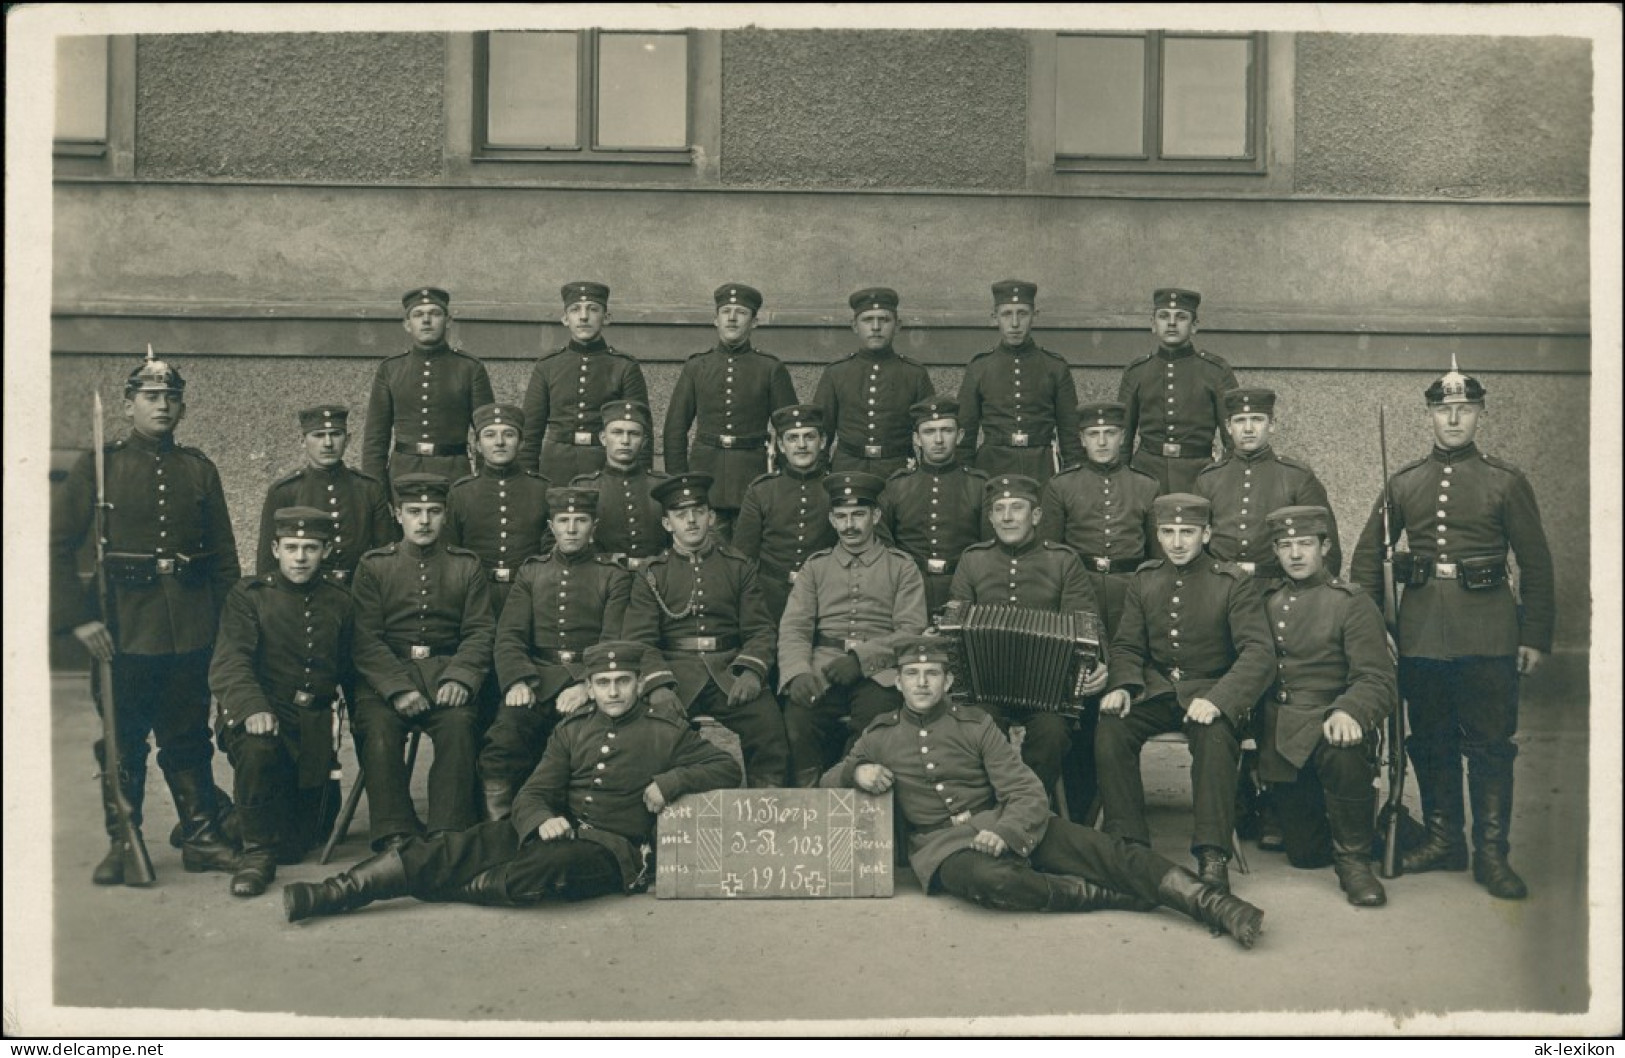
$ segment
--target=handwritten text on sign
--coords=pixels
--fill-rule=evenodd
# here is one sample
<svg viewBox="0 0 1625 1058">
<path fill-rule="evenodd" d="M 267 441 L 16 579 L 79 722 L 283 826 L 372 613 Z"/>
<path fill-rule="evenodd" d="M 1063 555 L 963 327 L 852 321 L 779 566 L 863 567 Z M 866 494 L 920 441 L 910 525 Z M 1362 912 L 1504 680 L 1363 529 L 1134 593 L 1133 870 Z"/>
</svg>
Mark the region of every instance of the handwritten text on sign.
<svg viewBox="0 0 1625 1058">
<path fill-rule="evenodd" d="M 660 898 L 834 898 L 891 896 L 893 889 L 893 815 L 891 795 L 873 796 L 854 789 L 746 789 L 714 791 L 682 798 L 662 811 L 659 823 L 657 894 Z"/>
</svg>

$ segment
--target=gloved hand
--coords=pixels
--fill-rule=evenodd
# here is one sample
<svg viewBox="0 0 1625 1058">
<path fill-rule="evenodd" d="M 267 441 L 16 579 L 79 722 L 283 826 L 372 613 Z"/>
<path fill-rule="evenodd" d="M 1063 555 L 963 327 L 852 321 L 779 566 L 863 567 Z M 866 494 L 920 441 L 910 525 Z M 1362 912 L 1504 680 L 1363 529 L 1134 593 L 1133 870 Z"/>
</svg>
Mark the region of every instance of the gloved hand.
<svg viewBox="0 0 1625 1058">
<path fill-rule="evenodd" d="M 862 664 L 854 652 L 848 651 L 839 658 L 824 667 L 824 674 L 832 684 L 843 687 L 855 684 L 863 678 Z"/>
</svg>

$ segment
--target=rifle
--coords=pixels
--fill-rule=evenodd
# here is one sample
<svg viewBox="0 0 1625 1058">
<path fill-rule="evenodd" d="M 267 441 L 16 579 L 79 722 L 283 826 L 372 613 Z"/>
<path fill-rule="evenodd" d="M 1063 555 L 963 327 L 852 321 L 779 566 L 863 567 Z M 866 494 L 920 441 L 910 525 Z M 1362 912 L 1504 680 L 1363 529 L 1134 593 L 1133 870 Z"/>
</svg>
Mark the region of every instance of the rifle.
<svg viewBox="0 0 1625 1058">
<path fill-rule="evenodd" d="M 1403 823 L 1408 822 L 1408 811 L 1402 803 L 1406 768 L 1405 739 L 1405 704 L 1402 697 L 1387 721 L 1387 751 L 1389 775 L 1387 798 L 1379 814 L 1379 824 L 1384 834 L 1384 845 L 1380 873 L 1385 878 L 1395 878 L 1403 872 L 1398 856 Z M 1383 482 L 1381 498 L 1382 526 L 1383 619 L 1389 635 L 1396 646 L 1399 641 L 1398 602 L 1394 561 L 1394 539 L 1392 533 L 1392 500 L 1386 453 L 1385 407 L 1379 406 L 1379 437 Z"/>
<path fill-rule="evenodd" d="M 150 887 L 157 878 L 140 830 L 133 821 L 133 810 L 126 796 L 122 779 L 116 719 L 116 705 L 111 660 L 97 659 L 105 754 L 103 779 L 116 810 L 123 849 L 124 885 L 136 887 Z M 102 619 L 111 631 L 114 622 L 111 596 L 106 575 L 107 513 L 113 506 L 107 502 L 102 402 L 98 392 L 93 394 L 93 453 L 96 493 L 94 508 L 95 561 L 95 585 Z"/>
</svg>

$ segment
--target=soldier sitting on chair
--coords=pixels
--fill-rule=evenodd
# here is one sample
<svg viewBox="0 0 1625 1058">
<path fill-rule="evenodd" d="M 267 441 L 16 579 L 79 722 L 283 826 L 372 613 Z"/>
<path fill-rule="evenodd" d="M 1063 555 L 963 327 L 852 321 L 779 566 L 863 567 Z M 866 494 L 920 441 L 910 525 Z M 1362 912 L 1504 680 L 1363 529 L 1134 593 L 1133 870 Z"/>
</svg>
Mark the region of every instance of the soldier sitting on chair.
<svg viewBox="0 0 1625 1058">
<path fill-rule="evenodd" d="M 325 813 L 320 802 L 333 760 L 332 724 L 336 693 L 342 689 L 347 699 L 353 699 L 355 674 L 351 662 L 354 621 L 350 593 L 320 577 L 320 567 L 332 551 L 336 521 L 323 510 L 290 506 L 274 512 L 272 548 L 277 570 L 240 581 L 227 598 L 209 675 L 210 688 L 219 701 L 218 737 L 234 768 L 237 809 L 243 844 L 241 863 L 230 884 L 233 896 L 259 896 L 274 877 L 276 862 L 296 863 L 316 840 Z"/>
<path fill-rule="evenodd" d="M 594 708 L 579 709 L 560 723 L 541 761 L 516 799 L 511 820 L 485 822 L 467 830 L 405 842 L 320 883 L 287 885 L 282 892 L 288 921 L 352 911 L 375 901 L 409 895 L 425 900 L 500 906 L 529 906 L 549 900 L 580 900 L 603 895 L 642 892 L 653 878 L 655 826 L 659 811 L 682 796 L 736 785 L 741 775 L 732 757 L 691 730 L 685 716 L 638 699 L 638 681 L 645 645 L 613 641 L 588 648 L 585 663 Z"/>
<path fill-rule="evenodd" d="M 857 787 L 875 795 L 896 789 L 896 804 L 909 829 L 908 862 L 926 893 L 944 891 L 996 910 L 1075 912 L 1172 908 L 1250 948 L 1261 932 L 1263 912 L 1142 846 L 1052 816 L 1042 784 L 1021 762 L 993 721 L 977 707 L 950 704 L 945 697 L 952 683 L 945 640 L 922 635 L 902 642 L 897 649 L 903 707 L 881 716 L 860 736 L 844 760 L 822 776 L 821 786 Z"/>
</svg>

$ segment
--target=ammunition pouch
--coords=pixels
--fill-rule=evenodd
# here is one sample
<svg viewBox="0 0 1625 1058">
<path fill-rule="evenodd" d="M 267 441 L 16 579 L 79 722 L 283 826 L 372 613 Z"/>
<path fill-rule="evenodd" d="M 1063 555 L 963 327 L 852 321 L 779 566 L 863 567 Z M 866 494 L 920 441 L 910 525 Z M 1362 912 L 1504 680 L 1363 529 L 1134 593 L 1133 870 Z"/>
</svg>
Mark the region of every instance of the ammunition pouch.
<svg viewBox="0 0 1625 1058">
<path fill-rule="evenodd" d="M 1467 591 L 1484 591 L 1496 589 L 1507 582 L 1507 564 L 1504 556 L 1483 556 L 1463 559 L 1459 562 L 1461 586 Z"/>
<path fill-rule="evenodd" d="M 1432 574 L 1433 561 L 1430 557 L 1407 551 L 1395 550 L 1392 555 L 1395 583 L 1401 586 L 1419 586 L 1428 582 Z"/>
</svg>

